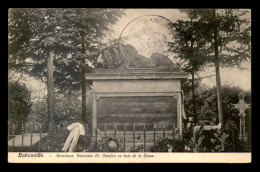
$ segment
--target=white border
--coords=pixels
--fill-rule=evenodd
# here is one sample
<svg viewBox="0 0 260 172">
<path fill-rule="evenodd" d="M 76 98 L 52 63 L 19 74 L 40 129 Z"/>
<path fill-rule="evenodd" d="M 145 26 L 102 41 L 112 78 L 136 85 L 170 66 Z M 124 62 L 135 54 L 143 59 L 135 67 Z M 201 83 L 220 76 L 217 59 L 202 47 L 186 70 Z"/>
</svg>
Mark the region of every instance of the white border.
<svg viewBox="0 0 260 172">
<path fill-rule="evenodd" d="M 144 153 L 139 152 L 133 153 L 134 152 L 128 153 L 111 153 L 107 152 L 107 153 L 103 152 L 91 153 L 86 152 L 84 153 L 35 153 L 30 152 L 26 153 L 8 153 L 8 162 L 11 163 L 251 163 L 251 153 L 148 153 L 150 152 Z M 24 155 L 27 154 L 33 154 L 40 155 L 43 157 L 19 157 L 19 155 Z M 83 157 L 76 157 L 80 155 Z M 129 155 L 128 157 L 125 155 Z M 59 157 L 56 156 L 59 155 Z"/>
</svg>

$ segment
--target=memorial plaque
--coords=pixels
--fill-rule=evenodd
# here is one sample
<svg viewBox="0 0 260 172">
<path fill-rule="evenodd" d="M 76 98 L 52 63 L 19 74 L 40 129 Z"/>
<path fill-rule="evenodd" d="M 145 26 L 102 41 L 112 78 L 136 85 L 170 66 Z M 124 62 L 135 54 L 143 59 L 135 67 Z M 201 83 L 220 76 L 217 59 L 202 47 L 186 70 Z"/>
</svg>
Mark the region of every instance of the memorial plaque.
<svg viewBox="0 0 260 172">
<path fill-rule="evenodd" d="M 171 129 L 174 122 L 177 126 L 177 100 L 170 96 L 150 96 L 142 97 L 136 96 L 138 97 L 102 97 L 98 100 L 97 107 L 97 128 L 100 130 L 104 130 L 105 123 L 107 130 L 113 130 L 116 123 L 118 130 L 123 130 L 124 123 L 128 131 L 133 129 L 133 124 L 135 124 L 137 130 L 143 130 L 144 123 L 147 130 L 153 130 L 153 124 L 155 123 L 158 128 L 163 128 L 163 124 L 165 124 L 166 129 Z"/>
</svg>

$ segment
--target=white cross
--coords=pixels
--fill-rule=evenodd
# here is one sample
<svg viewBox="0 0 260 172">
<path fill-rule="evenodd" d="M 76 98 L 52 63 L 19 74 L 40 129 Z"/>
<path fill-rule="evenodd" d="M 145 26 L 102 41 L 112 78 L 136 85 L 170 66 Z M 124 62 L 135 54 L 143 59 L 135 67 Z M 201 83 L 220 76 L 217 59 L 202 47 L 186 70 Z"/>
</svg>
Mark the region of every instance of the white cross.
<svg viewBox="0 0 260 172">
<path fill-rule="evenodd" d="M 249 104 L 245 104 L 244 100 L 245 94 L 241 92 L 238 95 L 239 99 L 239 103 L 238 104 L 234 104 L 235 108 L 239 110 L 239 114 L 238 114 L 240 117 L 240 132 L 242 135 L 242 131 L 244 135 L 245 133 L 245 119 L 246 113 L 245 115 L 245 110 L 251 108 L 251 105 Z"/>
</svg>

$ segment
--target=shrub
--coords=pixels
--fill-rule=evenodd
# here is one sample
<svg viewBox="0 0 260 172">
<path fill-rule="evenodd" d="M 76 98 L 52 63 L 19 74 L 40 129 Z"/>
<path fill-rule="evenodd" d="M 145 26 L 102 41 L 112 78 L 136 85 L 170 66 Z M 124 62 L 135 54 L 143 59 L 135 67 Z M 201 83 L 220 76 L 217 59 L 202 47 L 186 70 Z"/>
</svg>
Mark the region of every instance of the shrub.
<svg viewBox="0 0 260 172">
<path fill-rule="evenodd" d="M 8 129 L 10 133 L 11 127 L 12 129 L 14 124 L 15 126 L 15 134 L 20 134 L 21 132 L 22 125 L 25 123 L 26 118 L 30 112 L 31 110 L 32 101 L 31 100 L 31 94 L 30 92 L 25 85 L 23 85 L 17 82 L 9 82 L 8 85 Z"/>
<path fill-rule="evenodd" d="M 226 139 L 226 143 L 225 150 L 227 152 L 240 152 L 247 151 L 242 147 L 242 143 L 240 139 L 239 138 L 239 127 L 235 121 L 235 120 L 231 118 L 232 119 L 227 120 L 226 124 L 225 122 L 224 131 L 230 136 Z M 250 146 L 250 143 L 249 144 Z"/>
<path fill-rule="evenodd" d="M 180 139 L 172 139 L 164 138 L 166 139 L 161 139 L 157 141 L 156 142 L 150 149 L 151 152 L 167 152 L 171 151 L 168 149 L 172 149 L 171 152 L 183 152 L 185 147 L 185 143 L 183 139 L 179 138 Z"/>
<path fill-rule="evenodd" d="M 189 140 L 189 146 L 193 152 L 223 152 L 225 151 L 225 147 L 227 144 L 227 139 L 229 136 L 229 134 L 227 134 L 222 130 L 218 129 L 204 130 L 204 126 L 202 125 L 200 128 L 200 129 L 193 133 L 193 137 L 192 135 L 190 142 Z"/>
<path fill-rule="evenodd" d="M 56 93 L 55 96 L 55 109 L 54 117 L 55 119 L 55 125 L 58 126 L 58 125 L 67 126 L 73 123 L 73 122 L 81 120 L 80 111 L 81 107 L 80 106 L 81 104 L 79 98 L 78 100 L 79 94 L 77 91 L 69 93 L 68 92 L 60 93 Z M 31 112 L 28 116 L 26 120 L 26 124 L 27 128 L 31 128 L 33 125 L 36 126 L 42 125 L 43 132 L 47 132 L 48 128 L 47 129 L 48 123 L 47 100 L 45 96 L 43 98 L 37 101 L 34 101 L 32 105 Z"/>
<path fill-rule="evenodd" d="M 195 101 L 195 105 L 196 114 L 193 114 L 193 110 L 192 99 L 191 94 L 189 88 L 188 90 L 184 88 L 184 90 L 186 90 L 184 99 L 185 98 L 184 102 L 185 110 L 187 117 L 193 117 L 193 115 L 197 115 L 198 119 L 207 119 L 209 123 L 213 121 L 214 122 L 216 121 L 218 115 L 217 110 L 217 104 L 216 87 L 210 88 L 211 89 L 206 89 L 201 87 L 196 88 Z M 246 95 L 245 98 L 245 102 L 247 103 L 251 103 L 251 92 L 249 91 L 245 91 L 242 89 L 238 87 L 232 87 L 228 85 L 224 85 L 223 84 L 222 89 L 223 115 L 224 121 L 233 120 L 237 123 L 237 126 L 239 123 L 238 110 L 233 107 L 232 104 L 235 104 L 239 102 L 238 94 L 243 91 Z M 246 110 L 246 114 L 250 114 L 250 110 Z M 185 84 L 184 87 L 188 87 Z"/>
<path fill-rule="evenodd" d="M 118 139 L 112 138 L 114 137 L 106 136 L 102 136 L 100 137 L 102 138 L 98 139 L 97 146 L 97 151 L 100 152 L 118 152 L 120 149 Z M 114 143 L 116 144 L 112 146 L 114 147 L 109 146 L 110 143 Z"/>
</svg>

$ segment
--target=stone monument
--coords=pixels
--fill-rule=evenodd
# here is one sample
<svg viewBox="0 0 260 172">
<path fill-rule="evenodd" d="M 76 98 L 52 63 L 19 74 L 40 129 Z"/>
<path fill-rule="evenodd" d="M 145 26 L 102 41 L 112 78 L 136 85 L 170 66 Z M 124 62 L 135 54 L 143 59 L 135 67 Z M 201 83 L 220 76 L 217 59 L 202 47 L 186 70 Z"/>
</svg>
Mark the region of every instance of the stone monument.
<svg viewBox="0 0 260 172">
<path fill-rule="evenodd" d="M 178 127 L 178 135 L 182 135 L 182 117 L 183 113 L 182 106 L 182 97 L 181 80 L 187 78 L 188 74 L 178 70 L 170 71 L 169 64 L 173 63 L 167 57 L 157 53 L 152 55 L 152 58 L 148 58 L 138 55 L 132 46 L 129 45 L 125 47 L 125 52 L 128 56 L 127 61 L 129 63 L 124 62 L 124 68 L 114 61 L 119 61 L 116 56 L 110 58 L 114 60 L 109 60 L 109 57 L 106 57 L 107 62 L 105 67 L 104 64 L 100 67 L 95 69 L 93 73 L 88 73 L 85 79 L 92 81 L 91 92 L 93 97 L 92 118 L 92 142 L 95 140 L 97 131 L 114 131 L 116 126 L 116 134 L 120 134 L 120 131 L 126 130 L 126 135 L 135 128 L 136 132 L 136 140 L 142 140 L 144 125 L 147 135 L 147 144 L 152 141 L 149 136 L 149 134 L 152 136 L 154 124 L 158 132 L 164 130 L 172 136 L 172 129 Z M 131 142 L 132 135 L 128 140 Z"/>
</svg>

